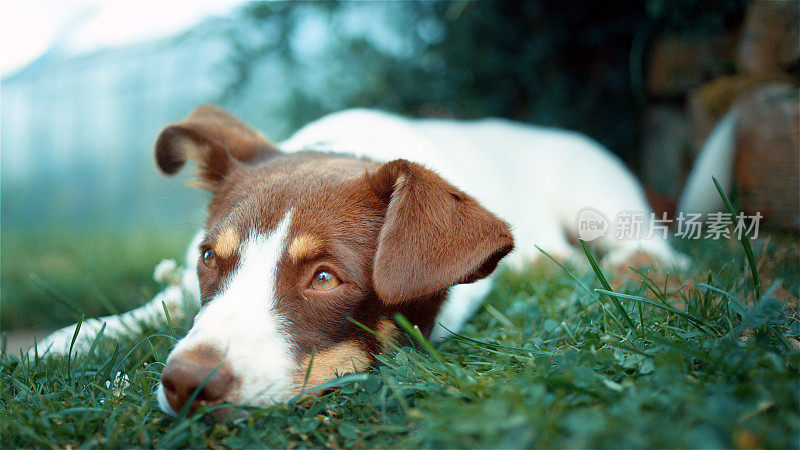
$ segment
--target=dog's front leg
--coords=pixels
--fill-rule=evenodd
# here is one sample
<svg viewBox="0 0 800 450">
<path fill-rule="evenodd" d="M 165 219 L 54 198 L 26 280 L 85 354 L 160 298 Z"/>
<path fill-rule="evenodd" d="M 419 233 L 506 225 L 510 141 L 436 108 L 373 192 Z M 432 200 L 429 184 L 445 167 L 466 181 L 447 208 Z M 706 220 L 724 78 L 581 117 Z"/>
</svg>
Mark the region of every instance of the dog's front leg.
<svg viewBox="0 0 800 450">
<path fill-rule="evenodd" d="M 72 351 L 84 352 L 88 350 L 105 323 L 103 335 L 107 337 L 116 337 L 140 333 L 143 325 L 159 326 L 165 322 L 164 305 L 166 307 L 174 321 L 187 307 L 196 310 L 200 307 L 200 293 L 196 270 L 196 264 L 199 257 L 199 244 L 205 232 L 201 229 L 194 237 L 186 254 L 184 267 L 180 273 L 180 280 L 175 280 L 176 284 L 165 289 L 144 305 L 127 313 L 86 320 L 82 323 Z M 38 352 L 39 357 L 44 356 L 66 355 L 69 351 L 78 324 L 73 324 L 56 331 L 39 341 L 27 353 L 33 359 Z"/>
<path fill-rule="evenodd" d="M 185 308 L 195 306 L 198 297 L 179 286 L 171 286 L 161 292 L 146 304 L 127 313 L 86 320 L 81 323 L 79 333 L 73 345 L 72 341 L 78 324 L 73 324 L 56 331 L 37 343 L 28 351 L 28 355 L 33 358 L 36 353 L 40 356 L 50 356 L 67 355 L 72 344 L 74 352 L 85 352 L 89 350 L 93 342 L 104 325 L 103 336 L 108 337 L 116 337 L 141 333 L 144 326 L 159 326 L 165 322 L 165 305 L 173 321 L 182 315 Z"/>
</svg>

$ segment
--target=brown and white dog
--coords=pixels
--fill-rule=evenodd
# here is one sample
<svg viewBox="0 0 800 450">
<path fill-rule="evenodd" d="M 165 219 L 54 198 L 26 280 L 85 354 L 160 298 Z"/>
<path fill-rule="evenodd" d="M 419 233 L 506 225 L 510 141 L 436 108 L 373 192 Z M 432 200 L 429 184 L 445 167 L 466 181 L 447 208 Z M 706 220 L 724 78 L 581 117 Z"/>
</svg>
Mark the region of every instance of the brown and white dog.
<svg viewBox="0 0 800 450">
<path fill-rule="evenodd" d="M 87 343 L 105 322 L 107 335 L 138 329 L 138 324 L 163 316 L 162 301 L 172 308 L 187 299 L 201 303 L 192 328 L 169 355 L 157 392 L 160 407 L 171 415 L 181 410 L 204 380 L 191 408 L 202 402 L 264 406 L 288 400 L 303 390 L 344 373 L 367 369 L 388 342 L 395 342 L 402 336 L 392 317 L 401 312 L 427 336 L 443 337 L 445 328 L 457 331 L 478 306 L 490 285 L 488 277 L 507 254 L 516 262 L 537 258 L 536 245 L 554 256 L 567 259 L 575 253 L 566 236 L 576 230 L 578 216 L 587 206 L 609 218 L 621 211 L 651 212 L 640 186 L 620 161 L 598 144 L 581 135 L 494 119 L 472 122 L 441 120 L 411 120 L 376 111 L 352 110 L 330 115 L 301 129 L 287 141 L 275 146 L 230 114 L 212 106 L 201 106 L 185 120 L 165 128 L 154 147 L 158 166 L 167 175 L 175 174 L 189 160 L 199 165 L 199 182 L 212 193 L 206 224 L 191 246 L 181 285 L 167 289 L 147 305 L 124 315 L 87 321 L 82 328 Z M 668 264 L 685 262 L 661 236 L 620 240 L 607 235 L 596 240 L 613 264 L 643 251 Z M 66 327 L 38 345 L 55 353 L 66 352 L 75 327 Z M 374 330 L 380 339 L 355 325 L 350 318 Z"/>
</svg>

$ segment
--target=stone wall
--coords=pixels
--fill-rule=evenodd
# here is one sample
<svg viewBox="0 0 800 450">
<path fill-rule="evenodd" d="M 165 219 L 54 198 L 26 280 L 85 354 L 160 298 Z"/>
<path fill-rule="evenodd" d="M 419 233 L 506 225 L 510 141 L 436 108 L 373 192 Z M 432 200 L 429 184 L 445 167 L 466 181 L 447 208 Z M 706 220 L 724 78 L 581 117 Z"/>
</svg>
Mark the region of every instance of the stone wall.
<svg viewBox="0 0 800 450">
<path fill-rule="evenodd" d="M 645 56 L 645 80 L 648 108 L 642 119 L 642 177 L 653 198 L 658 198 L 662 209 L 671 209 L 679 195 L 697 153 L 718 121 L 734 108 L 737 112 L 735 175 L 736 195 L 742 208 L 749 213 L 762 212 L 765 225 L 776 229 L 800 231 L 800 98 L 797 93 L 800 82 L 800 2 L 763 0 L 751 2 L 741 23 L 714 36 L 703 36 L 693 32 L 666 32 L 653 36 Z"/>
</svg>

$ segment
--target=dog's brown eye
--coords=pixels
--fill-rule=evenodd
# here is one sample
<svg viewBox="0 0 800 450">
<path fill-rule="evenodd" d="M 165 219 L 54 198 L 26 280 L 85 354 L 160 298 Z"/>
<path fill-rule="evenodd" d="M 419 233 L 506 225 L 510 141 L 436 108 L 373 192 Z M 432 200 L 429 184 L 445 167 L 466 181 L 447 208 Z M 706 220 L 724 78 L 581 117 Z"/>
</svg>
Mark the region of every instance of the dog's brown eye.
<svg viewBox="0 0 800 450">
<path fill-rule="evenodd" d="M 203 253 L 202 258 L 203 264 L 208 267 L 213 269 L 216 268 L 216 264 L 215 255 L 213 251 L 209 249 Z"/>
<path fill-rule="evenodd" d="M 312 279 L 310 284 L 310 288 L 317 290 L 329 290 L 336 287 L 341 283 L 337 277 L 329 272 L 322 270 L 316 273 Z"/>
</svg>

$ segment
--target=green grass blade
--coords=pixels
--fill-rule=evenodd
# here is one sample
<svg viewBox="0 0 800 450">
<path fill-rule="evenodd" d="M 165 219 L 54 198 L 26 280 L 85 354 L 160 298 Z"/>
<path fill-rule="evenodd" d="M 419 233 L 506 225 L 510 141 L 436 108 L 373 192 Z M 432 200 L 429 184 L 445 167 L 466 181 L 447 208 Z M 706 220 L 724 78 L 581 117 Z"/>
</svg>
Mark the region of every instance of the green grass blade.
<svg viewBox="0 0 800 450">
<path fill-rule="evenodd" d="M 158 331 L 160 332 L 153 333 L 144 337 L 126 353 L 124 357 L 119 361 L 116 364 L 112 370 L 115 372 L 120 370 L 120 367 L 136 350 L 138 348 L 146 343 L 150 343 L 150 339 L 157 336 L 166 336 L 163 331 Z"/>
<path fill-rule="evenodd" d="M 580 287 L 591 296 L 591 297 L 599 306 L 604 315 L 607 314 L 618 324 L 622 326 L 620 320 L 610 311 L 608 311 L 603 303 L 593 291 L 576 277 L 575 275 L 556 259 L 537 245 L 534 245 L 536 249 L 546 256 L 560 268 Z M 605 316 L 604 318 L 604 324 L 605 322 Z"/>
<path fill-rule="evenodd" d="M 289 405 L 297 402 L 303 399 L 303 397 L 312 392 L 341 386 L 345 384 L 366 381 L 369 377 L 369 375 L 365 373 L 360 373 L 356 374 L 351 374 L 328 381 L 307 389 L 297 395 L 288 401 Z"/>
<path fill-rule="evenodd" d="M 118 356 L 119 352 L 119 344 L 115 342 L 115 347 L 111 357 L 106 364 L 105 362 L 98 371 L 98 374 L 103 373 L 102 379 L 109 379 L 111 371 L 115 366 L 116 360 Z"/>
<path fill-rule="evenodd" d="M 693 285 L 707 289 L 720 294 L 724 296 L 728 300 L 732 310 L 743 318 L 748 308 L 742 303 L 734 296 L 727 292 L 723 290 L 710 285 L 706 283 L 696 283 Z"/>
<path fill-rule="evenodd" d="M 601 283 L 607 291 L 613 292 L 613 290 L 603 274 L 595 260 L 591 254 L 584 240 L 578 239 L 588 260 L 594 272 Z M 636 326 L 618 299 L 613 296 L 609 296 L 609 297 L 616 308 L 621 315 L 631 331 L 636 331 Z"/>
<path fill-rule="evenodd" d="M 301 390 L 305 390 L 311 371 L 316 354 L 316 346 L 314 346 L 313 348 L 312 346 L 312 351 L 307 368 L 305 373 L 304 380 Z"/>
<path fill-rule="evenodd" d="M 390 341 L 373 330 L 357 321 L 351 317 L 346 317 L 350 322 L 374 336 L 383 343 L 390 347 L 395 351 L 399 351 L 400 347 L 393 342 Z"/>
<path fill-rule="evenodd" d="M 709 334 L 707 330 L 712 328 L 708 323 L 692 315 L 674 308 L 667 306 L 655 301 L 642 296 L 618 293 L 601 289 L 596 289 L 596 291 L 610 296 L 629 300 L 650 305 L 683 317 L 689 321 L 704 333 Z"/>
<path fill-rule="evenodd" d="M 80 371 L 85 373 L 87 362 L 88 364 L 89 359 L 94 352 L 98 343 L 102 337 L 106 328 L 106 323 L 104 322 L 101 328 L 93 340 L 89 350 L 86 354 L 82 365 Z"/>
<path fill-rule="evenodd" d="M 555 258 L 537 245 L 533 245 L 536 249 L 547 257 L 560 268 L 566 274 L 579 286 L 585 291 L 594 297 L 592 290 L 584 284 L 569 270 Z"/>
<path fill-rule="evenodd" d="M 84 320 L 85 316 L 82 314 L 76 325 L 75 331 L 71 340 L 67 357 L 67 372 L 68 380 L 72 376 L 71 370 L 71 365 L 72 351 L 80 330 L 82 323 Z"/>
<path fill-rule="evenodd" d="M 754 298 L 757 299 L 761 297 L 761 290 L 757 268 L 755 259 L 747 233 L 742 233 L 740 240 L 744 249 L 752 277 L 755 294 Z M 730 201 L 716 178 L 712 175 L 712 179 L 727 209 L 734 219 L 737 215 L 737 212 L 732 205 Z"/>
<path fill-rule="evenodd" d="M 418 327 L 412 325 L 401 313 L 396 313 L 394 316 L 395 320 L 406 332 L 406 333 L 416 341 L 438 361 L 445 366 L 444 360 L 441 355 L 433 346 L 422 334 Z"/>
<path fill-rule="evenodd" d="M 47 293 L 52 296 L 52 298 L 69 309 L 76 317 L 80 317 L 83 315 L 81 309 L 78 305 L 56 289 L 36 274 L 31 274 L 29 279 Z"/>
<path fill-rule="evenodd" d="M 38 344 L 39 340 L 36 335 L 36 333 L 34 330 L 33 336 L 34 346 L 33 344 L 34 354 L 34 362 L 35 366 L 38 366 L 40 358 L 40 356 L 38 350 Z"/>
<path fill-rule="evenodd" d="M 474 347 L 492 350 L 496 351 L 500 350 L 510 352 L 526 353 L 531 354 L 552 356 L 555 352 L 527 348 L 507 346 L 479 340 L 471 338 L 459 333 L 454 332 L 440 324 L 442 328 L 449 332 L 454 339 Z"/>
<path fill-rule="evenodd" d="M 95 407 L 75 407 L 57 411 L 48 415 L 49 418 L 58 418 L 62 416 L 71 414 L 80 413 L 87 413 L 92 412 L 103 413 L 107 411 L 103 408 Z"/>
<path fill-rule="evenodd" d="M 171 318 L 167 307 L 165 302 L 162 299 L 162 305 L 170 332 L 174 338 L 175 334 Z"/>
</svg>

